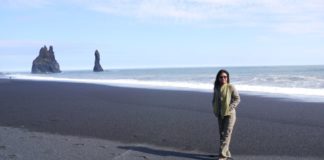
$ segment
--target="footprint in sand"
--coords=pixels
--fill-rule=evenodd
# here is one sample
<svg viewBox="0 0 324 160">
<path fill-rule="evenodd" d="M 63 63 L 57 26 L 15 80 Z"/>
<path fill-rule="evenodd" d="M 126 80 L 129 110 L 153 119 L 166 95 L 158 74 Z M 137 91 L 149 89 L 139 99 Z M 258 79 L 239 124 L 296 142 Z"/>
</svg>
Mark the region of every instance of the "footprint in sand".
<svg viewBox="0 0 324 160">
<path fill-rule="evenodd" d="M 99 146 L 100 148 L 104 149 L 108 148 L 105 146 Z"/>
<path fill-rule="evenodd" d="M 0 146 L 0 150 L 6 150 L 7 147 L 5 146 Z"/>
<path fill-rule="evenodd" d="M 9 155 L 8 154 L 8 158 L 13 159 L 17 159 L 18 158 L 17 155 L 13 154 Z"/>
<path fill-rule="evenodd" d="M 79 146 L 84 146 L 86 144 L 80 143 L 76 143 L 72 145 Z"/>
</svg>

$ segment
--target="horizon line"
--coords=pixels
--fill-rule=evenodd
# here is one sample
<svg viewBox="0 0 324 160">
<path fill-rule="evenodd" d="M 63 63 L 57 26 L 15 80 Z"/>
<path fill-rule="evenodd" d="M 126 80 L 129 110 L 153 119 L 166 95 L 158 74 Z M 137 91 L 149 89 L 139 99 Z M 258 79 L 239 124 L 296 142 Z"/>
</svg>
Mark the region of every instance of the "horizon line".
<svg viewBox="0 0 324 160">
<path fill-rule="evenodd" d="M 141 66 L 121 67 L 110 67 L 107 69 L 104 68 L 104 71 L 113 70 L 120 70 L 139 69 L 179 69 L 184 68 L 182 69 L 191 68 L 227 68 L 246 67 L 285 67 L 304 66 L 324 66 L 324 64 L 280 64 L 275 64 L 273 65 L 223 65 L 225 66 L 217 65 L 208 65 L 204 66 L 198 65 L 193 65 L 173 66 Z M 90 68 L 69 68 L 67 69 L 61 70 L 62 72 L 67 71 L 92 71 L 92 69 Z M 0 73 L 11 72 L 28 72 L 31 70 L 16 69 L 18 70 L 13 69 L 12 70 L 8 70 L 0 71 Z"/>
</svg>

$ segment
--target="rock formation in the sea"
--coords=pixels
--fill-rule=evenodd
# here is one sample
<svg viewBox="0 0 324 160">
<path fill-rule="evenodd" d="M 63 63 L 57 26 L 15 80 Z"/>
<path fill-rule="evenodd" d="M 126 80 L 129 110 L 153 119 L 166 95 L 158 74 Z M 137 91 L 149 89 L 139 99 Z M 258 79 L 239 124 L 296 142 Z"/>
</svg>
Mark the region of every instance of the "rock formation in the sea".
<svg viewBox="0 0 324 160">
<path fill-rule="evenodd" d="M 56 61 L 54 53 L 53 48 L 54 47 L 50 46 L 49 51 L 46 46 L 45 46 L 40 49 L 38 57 L 33 61 L 32 69 L 32 73 L 57 73 L 61 72 L 60 69 L 58 62 Z"/>
<path fill-rule="evenodd" d="M 97 49 L 95 52 L 95 64 L 93 70 L 95 72 L 99 72 L 103 71 L 103 69 L 100 64 L 100 55 Z"/>
</svg>

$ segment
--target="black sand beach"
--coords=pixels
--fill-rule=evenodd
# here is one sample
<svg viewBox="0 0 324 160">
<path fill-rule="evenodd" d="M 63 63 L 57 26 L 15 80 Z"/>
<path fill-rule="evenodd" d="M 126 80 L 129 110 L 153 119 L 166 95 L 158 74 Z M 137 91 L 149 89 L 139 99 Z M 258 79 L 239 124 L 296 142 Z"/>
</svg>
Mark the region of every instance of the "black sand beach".
<svg viewBox="0 0 324 160">
<path fill-rule="evenodd" d="M 151 144 L 156 146 L 169 147 L 181 150 L 193 150 L 211 154 L 217 154 L 218 148 L 218 136 L 217 121 L 212 112 L 211 103 L 211 94 L 198 92 L 127 88 L 88 84 L 10 80 L 0 80 L 0 126 L 26 129 L 30 131 L 68 135 L 117 141 L 129 144 Z M 237 122 L 232 141 L 231 148 L 233 156 L 264 156 L 318 158 L 324 158 L 324 103 L 298 102 L 282 99 L 240 94 L 242 100 L 238 109 Z M 132 145 L 122 146 L 126 149 L 142 149 Z"/>
</svg>

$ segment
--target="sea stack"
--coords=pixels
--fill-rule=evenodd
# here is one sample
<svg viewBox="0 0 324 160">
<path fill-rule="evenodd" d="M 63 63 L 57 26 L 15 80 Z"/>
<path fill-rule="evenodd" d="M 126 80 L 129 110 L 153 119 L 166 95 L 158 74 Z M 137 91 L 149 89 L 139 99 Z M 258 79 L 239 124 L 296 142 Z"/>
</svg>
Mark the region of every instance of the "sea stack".
<svg viewBox="0 0 324 160">
<path fill-rule="evenodd" d="M 95 52 L 95 64 L 93 70 L 95 72 L 102 72 L 103 70 L 103 69 L 100 64 L 100 55 L 97 49 Z"/>
<path fill-rule="evenodd" d="M 50 46 L 49 51 L 46 46 L 45 46 L 40 49 L 38 57 L 33 61 L 32 69 L 32 73 L 57 73 L 61 72 L 60 69 L 58 62 L 56 61 L 54 53 L 53 48 L 54 47 Z"/>
</svg>

